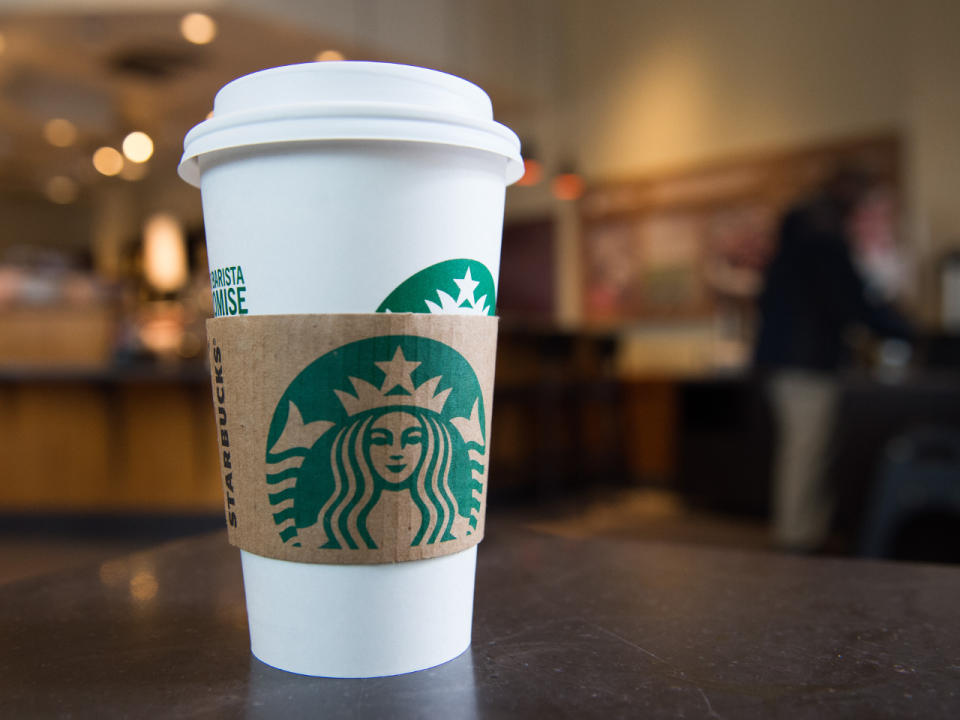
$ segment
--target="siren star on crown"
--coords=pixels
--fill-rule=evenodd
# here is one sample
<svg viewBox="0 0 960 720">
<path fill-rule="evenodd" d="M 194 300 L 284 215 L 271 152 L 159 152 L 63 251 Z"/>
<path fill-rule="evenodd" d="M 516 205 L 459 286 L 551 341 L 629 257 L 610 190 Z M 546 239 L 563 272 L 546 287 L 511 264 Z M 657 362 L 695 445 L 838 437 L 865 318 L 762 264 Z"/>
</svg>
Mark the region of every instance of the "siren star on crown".
<svg viewBox="0 0 960 720">
<path fill-rule="evenodd" d="M 352 416 L 371 409 L 398 406 L 415 406 L 441 413 L 452 388 L 436 392 L 442 376 L 430 378 L 417 387 L 413 383 L 412 374 L 421 363 L 417 361 L 407 361 L 399 345 L 391 360 L 374 362 L 385 375 L 384 381 L 379 389 L 367 381 L 350 376 L 349 379 L 354 389 L 354 396 L 342 390 L 334 390 L 348 416 Z M 397 387 L 400 387 L 406 394 L 388 394 Z"/>
<path fill-rule="evenodd" d="M 455 278 L 453 282 L 458 286 L 459 291 L 459 295 L 456 301 L 457 307 L 461 306 L 465 302 L 469 302 L 470 307 L 475 307 L 477 303 L 475 296 L 476 289 L 480 281 L 473 280 L 470 269 L 468 266 L 464 278 L 460 279 Z"/>
<path fill-rule="evenodd" d="M 482 295 L 478 300 L 475 296 L 479 281 L 473 279 L 470 268 L 468 267 L 463 278 L 453 278 L 453 283 L 457 285 L 459 293 L 456 299 L 448 293 L 438 288 L 435 291 L 440 303 L 440 305 L 428 299 L 424 301 L 430 313 L 439 314 L 487 315 L 490 307 L 486 304 L 487 294 Z"/>
<path fill-rule="evenodd" d="M 373 363 L 385 374 L 385 378 L 381 386 L 380 391 L 385 394 L 398 386 L 409 393 L 414 393 L 415 389 L 412 379 L 412 374 L 422 363 L 418 361 L 407 361 L 402 353 L 402 349 L 398 346 L 391 361 L 377 361 Z"/>
</svg>

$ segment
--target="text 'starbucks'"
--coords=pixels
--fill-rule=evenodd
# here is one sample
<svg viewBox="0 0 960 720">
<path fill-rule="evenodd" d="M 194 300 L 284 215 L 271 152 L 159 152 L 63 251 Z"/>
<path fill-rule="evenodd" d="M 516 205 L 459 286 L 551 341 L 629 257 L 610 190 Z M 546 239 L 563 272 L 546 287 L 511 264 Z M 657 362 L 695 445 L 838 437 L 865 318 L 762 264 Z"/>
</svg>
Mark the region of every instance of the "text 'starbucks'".
<svg viewBox="0 0 960 720">
<path fill-rule="evenodd" d="M 215 338 L 211 338 L 214 403 L 217 415 L 218 442 L 221 453 L 225 495 L 225 509 L 227 522 L 230 527 L 234 528 L 238 527 L 238 519 L 236 511 L 236 500 L 233 479 L 233 471 L 229 431 L 227 422 L 226 391 L 223 372 L 223 353 Z"/>
</svg>

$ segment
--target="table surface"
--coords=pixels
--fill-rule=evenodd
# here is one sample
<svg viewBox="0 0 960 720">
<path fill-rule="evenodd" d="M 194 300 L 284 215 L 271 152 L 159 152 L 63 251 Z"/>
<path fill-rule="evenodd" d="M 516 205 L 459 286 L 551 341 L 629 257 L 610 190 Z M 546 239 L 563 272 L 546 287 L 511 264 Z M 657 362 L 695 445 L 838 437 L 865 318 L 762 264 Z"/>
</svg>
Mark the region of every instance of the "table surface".
<svg viewBox="0 0 960 720">
<path fill-rule="evenodd" d="M 101 718 L 198 717 L 295 718 L 299 717 L 482 718 L 492 717 L 611 718 L 960 718 L 960 568 L 774 555 L 631 541 L 562 539 L 493 523 L 479 555 L 473 648 L 439 668 L 403 676 L 365 680 L 330 680 L 291 675 L 263 665 L 249 654 L 239 557 L 221 533 L 178 542 L 91 567 L 0 586 L 0 716 L 14 718 L 43 717 Z"/>
</svg>

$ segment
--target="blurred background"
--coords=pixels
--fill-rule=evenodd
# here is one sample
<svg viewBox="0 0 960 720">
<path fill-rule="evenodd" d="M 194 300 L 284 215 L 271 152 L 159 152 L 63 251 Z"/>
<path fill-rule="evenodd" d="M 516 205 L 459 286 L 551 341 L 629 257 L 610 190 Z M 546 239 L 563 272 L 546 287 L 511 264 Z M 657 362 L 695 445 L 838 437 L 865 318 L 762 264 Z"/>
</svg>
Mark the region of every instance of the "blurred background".
<svg viewBox="0 0 960 720">
<path fill-rule="evenodd" d="M 0 581 L 106 557 L 175 536 L 224 526 L 202 320 L 212 314 L 199 193 L 175 175 L 185 132 L 208 115 L 217 89 L 237 76 L 279 64 L 343 59 L 399 62 L 439 69 L 470 79 L 490 93 L 497 118 L 521 135 L 527 174 L 508 192 L 498 307 L 502 319 L 491 461 L 490 528 L 499 518 L 570 536 L 607 535 L 742 547 L 947 561 L 960 561 L 960 124 L 960 5 L 944 0 L 723 0 L 310 0 L 211 2 L 172 0 L 0 0 Z M 836 324 L 830 363 L 755 352 L 762 333 L 788 324 L 807 301 L 842 308 L 818 263 L 783 260 L 786 214 L 815 219 L 799 226 L 830 245 L 857 298 Z M 790 414 L 810 393 L 779 395 L 783 375 L 798 369 L 826 388 L 819 412 Z M 820 517 L 792 539 L 779 532 L 792 504 Z M 781 477 L 803 466 L 816 488 L 791 498 Z M 856 193 L 839 204 L 840 177 L 855 177 Z M 872 313 L 879 309 L 898 319 L 896 332 Z"/>
</svg>

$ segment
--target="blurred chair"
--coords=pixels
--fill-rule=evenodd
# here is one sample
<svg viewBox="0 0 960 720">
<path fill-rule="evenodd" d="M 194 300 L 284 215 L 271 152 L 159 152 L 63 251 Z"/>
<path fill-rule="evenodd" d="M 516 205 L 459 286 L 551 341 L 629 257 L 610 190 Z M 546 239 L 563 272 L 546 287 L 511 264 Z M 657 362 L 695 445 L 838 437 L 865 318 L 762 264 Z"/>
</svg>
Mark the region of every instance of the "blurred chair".
<svg viewBox="0 0 960 720">
<path fill-rule="evenodd" d="M 960 429 L 948 427 L 926 427 L 901 435 L 888 445 L 881 470 L 868 502 L 868 512 L 862 530 L 859 552 L 860 556 L 937 561 L 960 561 Z"/>
</svg>

